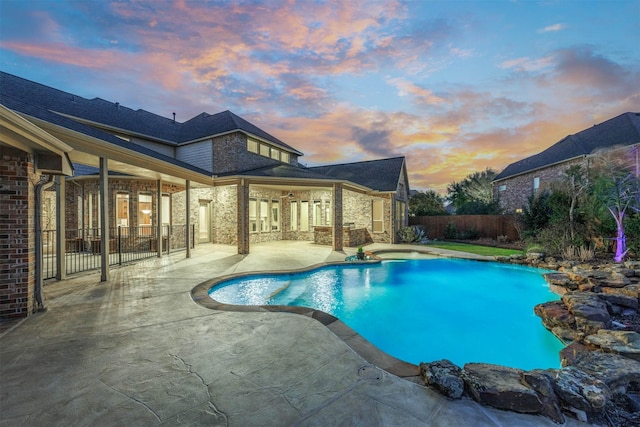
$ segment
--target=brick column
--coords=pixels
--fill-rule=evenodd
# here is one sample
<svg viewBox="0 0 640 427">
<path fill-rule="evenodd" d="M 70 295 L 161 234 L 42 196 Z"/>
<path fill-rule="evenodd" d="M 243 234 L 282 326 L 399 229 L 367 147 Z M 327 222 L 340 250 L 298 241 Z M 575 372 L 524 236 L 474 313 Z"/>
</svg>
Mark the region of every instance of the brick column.
<svg viewBox="0 0 640 427">
<path fill-rule="evenodd" d="M 100 210 L 101 254 L 101 281 L 109 281 L 109 252 L 110 248 L 109 221 L 109 199 L 108 176 L 108 159 L 106 158 L 100 157 L 100 173 L 99 177 L 100 197 Z"/>
<path fill-rule="evenodd" d="M 6 146 L 0 145 L 0 202 L 3 218 L 0 222 L 0 239 L 3 243 L 0 247 L 0 312 L 0 318 L 4 319 L 26 317 L 31 313 L 33 306 L 35 275 L 35 193 L 32 182 L 36 182 L 39 178 L 34 169 L 32 156 L 26 152 Z"/>
<path fill-rule="evenodd" d="M 237 236 L 238 254 L 244 255 L 249 253 L 250 248 L 249 239 L 249 184 L 245 179 L 238 181 L 237 188 Z"/>
<path fill-rule="evenodd" d="M 163 237 L 162 228 L 163 230 L 162 221 L 162 181 L 160 178 L 157 182 L 156 208 L 156 228 L 157 250 L 158 250 L 157 255 L 158 259 L 162 257 L 163 247 Z M 167 247 L 169 243 L 167 240 Z M 167 236 L 168 241 L 169 236 Z"/>
<path fill-rule="evenodd" d="M 332 202 L 333 210 L 333 251 L 342 251 L 343 249 L 344 238 L 343 233 L 343 185 L 340 183 L 334 183 L 333 186 Z"/>
<path fill-rule="evenodd" d="M 185 221 L 186 227 L 185 233 L 186 245 L 186 258 L 191 258 L 191 240 L 193 237 L 191 234 L 190 209 L 191 209 L 190 204 L 190 180 L 186 180 L 185 187 L 185 199 L 186 217 Z"/>
<path fill-rule="evenodd" d="M 56 280 L 64 280 L 66 277 L 66 256 L 65 252 L 66 248 L 66 181 L 64 176 L 56 176 L 56 248 Z"/>
</svg>

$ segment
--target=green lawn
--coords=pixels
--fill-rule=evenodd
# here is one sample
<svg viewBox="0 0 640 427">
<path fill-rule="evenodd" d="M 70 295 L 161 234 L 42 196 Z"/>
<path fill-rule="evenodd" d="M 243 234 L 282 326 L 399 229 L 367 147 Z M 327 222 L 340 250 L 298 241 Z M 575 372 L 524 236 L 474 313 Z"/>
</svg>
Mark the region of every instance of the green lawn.
<svg viewBox="0 0 640 427">
<path fill-rule="evenodd" d="M 427 246 L 458 251 L 471 253 L 479 255 L 492 256 L 507 256 L 515 254 L 523 254 L 523 251 L 516 250 L 468 244 L 452 242 L 436 242 L 432 243 L 428 243 Z"/>
</svg>

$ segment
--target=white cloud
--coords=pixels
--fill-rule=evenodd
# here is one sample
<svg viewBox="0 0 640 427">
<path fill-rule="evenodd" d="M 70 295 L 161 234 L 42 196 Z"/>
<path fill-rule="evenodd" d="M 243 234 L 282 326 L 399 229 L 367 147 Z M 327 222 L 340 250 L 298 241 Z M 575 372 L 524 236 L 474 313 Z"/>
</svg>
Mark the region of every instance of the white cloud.
<svg viewBox="0 0 640 427">
<path fill-rule="evenodd" d="M 557 23 L 557 24 L 550 25 L 538 30 L 539 33 L 543 33 L 560 31 L 566 29 L 567 27 L 566 25 L 561 23 Z"/>
</svg>

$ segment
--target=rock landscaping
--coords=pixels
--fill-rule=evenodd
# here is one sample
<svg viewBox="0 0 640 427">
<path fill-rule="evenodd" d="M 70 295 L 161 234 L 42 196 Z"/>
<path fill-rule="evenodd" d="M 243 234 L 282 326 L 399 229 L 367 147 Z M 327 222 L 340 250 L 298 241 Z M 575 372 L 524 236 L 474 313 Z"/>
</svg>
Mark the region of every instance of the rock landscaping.
<svg viewBox="0 0 640 427">
<path fill-rule="evenodd" d="M 421 375 L 425 383 L 452 399 L 468 396 L 482 404 L 506 410 L 543 415 L 558 423 L 564 423 L 567 416 L 599 425 L 620 426 L 640 425 L 640 262 L 585 264 L 561 261 L 539 254 L 529 254 L 525 256 L 496 257 L 496 261 L 532 266 L 557 271 L 545 275 L 546 280 L 561 299 L 537 305 L 533 310 L 542 320 L 543 325 L 567 345 L 559 355 L 562 368 L 528 371 L 482 363 L 468 363 L 461 368 L 446 360 L 420 364 Z"/>
</svg>

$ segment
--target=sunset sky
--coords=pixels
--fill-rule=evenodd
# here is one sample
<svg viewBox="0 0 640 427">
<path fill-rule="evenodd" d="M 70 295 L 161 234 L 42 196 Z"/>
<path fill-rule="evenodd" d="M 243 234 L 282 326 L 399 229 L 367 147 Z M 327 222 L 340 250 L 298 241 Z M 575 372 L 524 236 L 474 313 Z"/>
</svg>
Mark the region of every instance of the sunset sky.
<svg viewBox="0 0 640 427">
<path fill-rule="evenodd" d="M 98 97 L 127 106 L 184 121 L 200 113 L 231 110 L 306 154 L 300 161 L 309 166 L 401 156 L 407 157 L 411 188 L 445 191 L 447 184 L 490 166 L 499 171 L 512 162 L 540 151 L 566 136 L 627 111 L 640 111 L 640 0 L 580 1 L 431 1 L 160 1 L 0 1 L 0 70 L 88 98 Z"/>
</svg>

